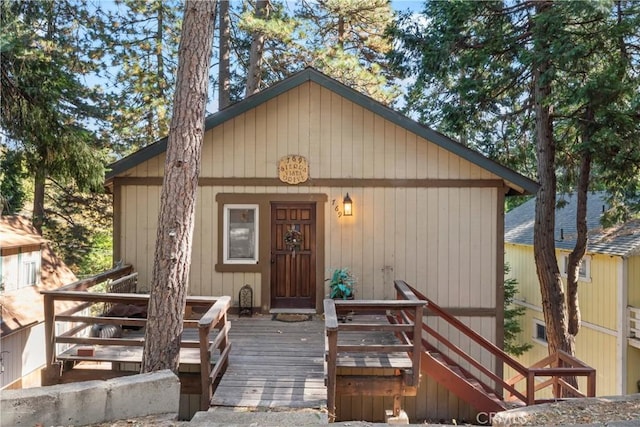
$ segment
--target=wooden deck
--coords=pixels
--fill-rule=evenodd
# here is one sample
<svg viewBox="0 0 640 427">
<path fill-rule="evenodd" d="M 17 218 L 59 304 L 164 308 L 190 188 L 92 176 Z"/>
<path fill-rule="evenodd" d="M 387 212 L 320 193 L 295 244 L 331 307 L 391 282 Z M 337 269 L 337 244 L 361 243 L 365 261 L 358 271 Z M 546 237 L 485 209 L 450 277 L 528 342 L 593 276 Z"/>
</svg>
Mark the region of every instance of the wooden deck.
<svg viewBox="0 0 640 427">
<path fill-rule="evenodd" d="M 220 381 L 211 401 L 211 406 L 220 406 L 286 408 L 326 408 L 326 388 L 324 384 L 324 322 L 315 315 L 313 320 L 301 322 L 284 322 L 273 320 L 269 315 L 255 315 L 251 317 L 231 317 L 230 340 L 233 344 L 231 349 L 228 369 Z"/>
<path fill-rule="evenodd" d="M 143 354 L 143 349 L 142 345 L 145 332 L 143 328 L 142 330 L 125 330 L 122 337 L 111 339 L 114 344 L 108 345 L 89 345 L 94 352 L 93 356 L 82 356 L 78 355 L 78 349 L 88 346 L 88 344 L 80 345 L 74 345 L 57 355 L 57 359 L 64 362 L 71 361 L 77 362 L 82 361 L 92 362 L 141 363 Z M 200 351 L 198 347 L 180 349 L 180 364 L 185 364 L 200 365 Z M 198 342 L 198 331 L 194 329 L 185 329 L 183 332 L 183 342 L 190 342 L 194 344 Z M 140 346 L 122 345 L 117 345 L 118 341 L 129 340 L 140 342 Z M 215 339 L 215 333 L 210 333 L 210 339 Z M 91 341 L 91 338 L 87 338 L 86 341 Z"/>
</svg>

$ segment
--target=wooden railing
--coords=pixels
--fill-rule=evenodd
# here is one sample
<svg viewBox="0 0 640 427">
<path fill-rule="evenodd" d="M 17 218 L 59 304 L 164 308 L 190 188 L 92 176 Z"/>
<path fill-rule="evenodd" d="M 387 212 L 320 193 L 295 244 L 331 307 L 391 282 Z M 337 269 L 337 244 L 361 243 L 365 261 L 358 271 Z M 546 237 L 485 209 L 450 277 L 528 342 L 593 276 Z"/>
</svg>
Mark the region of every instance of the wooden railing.
<svg viewBox="0 0 640 427">
<path fill-rule="evenodd" d="M 629 338 L 635 338 L 640 344 L 640 308 L 635 307 L 631 306 L 627 306 L 627 313 L 629 333 Z"/>
<path fill-rule="evenodd" d="M 104 338 L 88 336 L 89 329 L 94 325 L 116 325 L 143 328 L 148 320 L 144 318 L 122 317 L 105 317 L 102 310 L 97 310 L 98 314 L 92 314 L 90 308 L 103 305 L 128 304 L 142 306 L 148 306 L 149 294 L 99 292 L 89 292 L 94 286 L 131 275 L 131 265 L 113 269 L 99 275 L 70 284 L 56 290 L 42 291 L 44 298 L 46 357 L 45 377 L 53 384 L 62 372 L 62 366 L 57 349 L 58 344 L 97 346 L 122 346 L 143 348 L 144 344 L 144 337 Z M 180 348 L 199 348 L 200 371 L 199 388 L 201 395 L 201 409 L 206 410 L 214 390 L 214 385 L 218 376 L 223 374 L 228 364 L 228 358 L 231 345 L 228 336 L 230 325 L 227 319 L 227 312 L 231 304 L 230 297 L 226 296 L 221 297 L 187 296 L 186 312 L 191 313 L 197 307 L 205 313 L 197 320 L 184 319 L 183 330 L 198 329 L 197 339 L 185 339 L 183 332 Z M 65 323 L 72 325 L 65 332 L 57 334 L 56 323 Z M 210 337 L 213 330 L 217 330 L 215 337 Z M 69 302 L 73 303 L 69 309 Z"/>
<path fill-rule="evenodd" d="M 476 378 L 486 390 L 490 390 L 497 396 L 503 399 L 503 390 L 506 390 L 510 399 L 514 398 L 528 405 L 539 403 L 546 400 L 535 398 L 535 393 L 543 388 L 552 387 L 554 398 L 561 398 L 569 394 L 579 397 L 586 396 L 563 379 L 572 376 L 582 376 L 587 378 L 587 386 L 586 397 L 595 397 L 595 382 L 596 374 L 595 370 L 577 359 L 563 352 L 548 356 L 531 367 L 527 368 L 495 345 L 480 335 L 403 281 L 395 281 L 396 288 L 407 288 L 420 299 L 427 302 L 425 315 L 435 315 L 464 335 L 471 341 L 495 357 L 498 362 L 511 368 L 518 374 L 510 380 L 505 380 L 486 367 L 469 355 L 467 351 L 463 350 L 434 329 L 422 322 L 422 329 L 427 333 L 422 339 L 424 349 L 436 349 L 434 345 L 430 343 L 429 339 L 435 340 L 465 361 L 494 382 L 493 386 Z M 524 390 L 520 391 L 516 386 L 524 380 L 525 385 Z M 536 385 L 538 377 L 551 379 Z M 398 292 L 398 299 L 404 299 L 405 292 Z"/>
<path fill-rule="evenodd" d="M 417 387 L 419 383 L 421 356 L 421 340 L 412 340 L 413 336 L 420 336 L 421 323 L 413 323 L 405 313 L 410 310 L 414 318 L 422 318 L 422 311 L 425 303 L 412 295 L 407 294 L 405 300 L 338 300 L 324 299 L 325 327 L 327 339 L 326 357 L 327 367 L 327 405 L 330 423 L 335 421 L 336 407 L 336 392 L 338 361 L 340 355 L 346 353 L 368 355 L 387 355 L 393 353 L 408 353 L 411 358 L 412 365 L 411 374 L 403 377 L 404 385 L 408 388 Z M 339 333 L 348 331 L 355 331 L 365 334 L 378 333 L 382 331 L 387 331 L 403 338 L 401 343 L 393 344 L 339 344 Z M 383 321 L 360 323 L 358 319 L 359 314 L 402 313 L 400 317 L 404 322 L 389 323 L 387 318 Z M 363 395 L 375 395 L 375 391 L 367 387 L 359 387 Z M 353 316 L 354 321 L 344 322 L 339 322 L 339 317 Z M 399 411 L 399 398 L 394 398 L 394 413 Z M 387 390 L 393 386 L 387 386 Z M 402 390 L 398 389 L 399 395 Z"/>
</svg>

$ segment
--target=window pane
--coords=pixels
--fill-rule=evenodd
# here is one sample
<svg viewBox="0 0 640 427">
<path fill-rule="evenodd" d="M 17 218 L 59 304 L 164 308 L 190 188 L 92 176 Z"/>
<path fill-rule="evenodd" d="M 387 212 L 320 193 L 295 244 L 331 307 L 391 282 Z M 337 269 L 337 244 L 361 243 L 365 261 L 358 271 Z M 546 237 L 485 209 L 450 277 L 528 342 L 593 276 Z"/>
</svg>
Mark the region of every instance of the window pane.
<svg viewBox="0 0 640 427">
<path fill-rule="evenodd" d="M 251 261 L 256 260 L 256 208 L 229 208 L 228 213 L 227 260 L 246 260 Z"/>
<path fill-rule="evenodd" d="M 536 323 L 536 338 L 546 342 L 547 340 L 546 331 L 546 326 L 538 323 Z"/>
<path fill-rule="evenodd" d="M 36 285 L 36 265 L 35 261 L 23 262 L 24 268 L 24 275 L 23 286 Z"/>
</svg>

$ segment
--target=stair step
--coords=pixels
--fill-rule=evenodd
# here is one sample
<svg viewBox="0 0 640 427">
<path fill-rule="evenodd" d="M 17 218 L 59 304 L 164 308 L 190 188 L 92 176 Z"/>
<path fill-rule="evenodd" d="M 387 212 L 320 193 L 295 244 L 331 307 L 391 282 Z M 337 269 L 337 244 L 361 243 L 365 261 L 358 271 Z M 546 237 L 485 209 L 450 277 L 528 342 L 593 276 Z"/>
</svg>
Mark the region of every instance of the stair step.
<svg viewBox="0 0 640 427">
<path fill-rule="evenodd" d="M 443 361 L 443 359 L 441 353 L 435 352 L 428 352 L 429 355 L 434 359 L 438 361 Z"/>
<path fill-rule="evenodd" d="M 465 381 L 479 392 L 482 393 L 495 402 L 503 407 L 507 404 L 501 400 L 496 394 L 485 389 L 481 382 L 475 378 L 467 376 L 460 366 L 454 364 L 450 364 L 445 361 L 443 356 L 441 353 L 433 351 L 427 351 L 431 358 L 441 363 L 447 367 L 453 373 L 460 378 Z"/>
<path fill-rule="evenodd" d="M 464 378 L 464 374 L 461 369 L 461 368 L 455 365 L 448 365 L 449 369 L 455 373 L 457 375 L 463 378 Z"/>
</svg>

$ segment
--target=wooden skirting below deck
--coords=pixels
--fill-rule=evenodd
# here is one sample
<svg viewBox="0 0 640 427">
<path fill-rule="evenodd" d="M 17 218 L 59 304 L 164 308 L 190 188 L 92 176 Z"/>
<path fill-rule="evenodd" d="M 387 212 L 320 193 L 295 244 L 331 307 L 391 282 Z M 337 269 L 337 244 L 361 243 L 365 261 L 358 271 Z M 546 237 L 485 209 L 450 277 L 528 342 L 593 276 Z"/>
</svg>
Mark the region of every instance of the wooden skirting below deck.
<svg viewBox="0 0 640 427">
<path fill-rule="evenodd" d="M 221 380 L 211 401 L 212 406 L 218 406 L 286 408 L 326 408 L 326 388 L 324 384 L 324 322 L 315 316 L 313 320 L 301 322 L 284 322 L 272 320 L 271 316 L 254 315 L 253 317 L 231 317 L 230 339 L 233 344 L 228 368 Z"/>
</svg>

